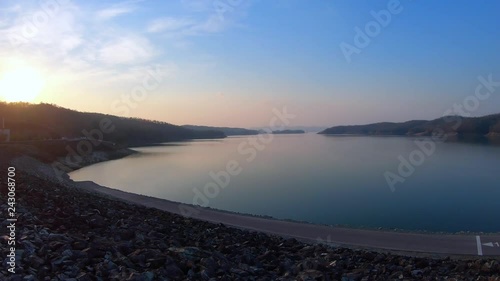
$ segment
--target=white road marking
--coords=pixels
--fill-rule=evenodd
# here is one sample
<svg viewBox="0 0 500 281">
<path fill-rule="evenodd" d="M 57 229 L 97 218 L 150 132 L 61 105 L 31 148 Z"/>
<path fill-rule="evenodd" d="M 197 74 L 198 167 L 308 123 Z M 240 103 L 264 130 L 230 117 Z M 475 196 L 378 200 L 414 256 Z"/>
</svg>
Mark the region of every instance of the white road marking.
<svg viewBox="0 0 500 281">
<path fill-rule="evenodd" d="M 490 247 L 494 247 L 494 246 L 493 242 L 488 242 L 490 243 L 483 243 L 482 245 Z"/>
<path fill-rule="evenodd" d="M 477 247 L 478 255 L 481 256 L 483 255 L 482 247 L 481 242 L 480 236 L 476 236 Z"/>
</svg>

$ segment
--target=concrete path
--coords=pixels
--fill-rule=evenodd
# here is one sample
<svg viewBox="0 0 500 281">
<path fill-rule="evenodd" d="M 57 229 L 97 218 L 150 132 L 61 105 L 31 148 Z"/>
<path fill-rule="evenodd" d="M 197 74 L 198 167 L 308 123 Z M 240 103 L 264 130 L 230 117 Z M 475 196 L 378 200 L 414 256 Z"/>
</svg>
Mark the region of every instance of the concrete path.
<svg viewBox="0 0 500 281">
<path fill-rule="evenodd" d="M 182 215 L 181 209 L 195 211 L 190 217 L 215 223 L 220 223 L 238 228 L 258 231 L 290 238 L 294 238 L 309 242 L 319 242 L 333 245 L 374 249 L 443 255 L 492 256 L 500 256 L 500 234 L 492 235 L 449 235 L 408 233 L 357 229 L 334 227 L 262 218 L 204 208 L 194 207 L 194 206 L 146 196 L 129 193 L 101 186 L 89 181 L 75 183 L 84 188 L 112 196 L 125 201 Z"/>
</svg>

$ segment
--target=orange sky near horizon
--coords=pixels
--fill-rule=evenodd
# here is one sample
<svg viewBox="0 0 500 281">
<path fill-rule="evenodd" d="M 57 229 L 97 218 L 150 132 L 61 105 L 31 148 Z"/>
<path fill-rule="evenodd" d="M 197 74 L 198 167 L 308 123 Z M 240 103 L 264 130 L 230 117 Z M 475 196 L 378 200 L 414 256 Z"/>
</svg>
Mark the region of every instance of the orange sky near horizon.
<svg viewBox="0 0 500 281">
<path fill-rule="evenodd" d="M 466 12 L 450 1 L 434 2 L 404 3 L 391 24 L 380 26 L 380 34 L 360 34 L 368 24 L 377 24 L 372 13 L 386 8 L 387 3 L 372 1 L 286 1 L 230 1 L 239 4 L 221 15 L 211 1 L 192 0 L 188 1 L 58 1 L 54 11 L 48 11 L 43 2 L 32 0 L 21 1 L 5 0 L 0 4 L 0 100 L 51 103 L 75 110 L 157 120 L 179 125 L 185 124 L 238 127 L 266 127 L 273 116 L 273 109 L 286 107 L 296 117 L 290 126 L 325 126 L 365 124 L 385 121 L 400 122 L 417 119 L 436 119 L 474 95 L 480 81 L 478 77 L 490 77 L 494 86 L 500 82 L 498 69 L 500 41 L 497 30 L 499 18 L 495 13 L 500 5 L 494 1 L 477 5 L 467 5 Z M 469 114 L 475 116 L 497 113 L 500 106 L 500 95 L 492 95 Z M 351 53 L 345 51 L 346 44 L 356 49 Z M 360 37 L 366 38 L 364 44 L 359 45 Z M 429 20 L 422 23 L 422 16 Z"/>
</svg>

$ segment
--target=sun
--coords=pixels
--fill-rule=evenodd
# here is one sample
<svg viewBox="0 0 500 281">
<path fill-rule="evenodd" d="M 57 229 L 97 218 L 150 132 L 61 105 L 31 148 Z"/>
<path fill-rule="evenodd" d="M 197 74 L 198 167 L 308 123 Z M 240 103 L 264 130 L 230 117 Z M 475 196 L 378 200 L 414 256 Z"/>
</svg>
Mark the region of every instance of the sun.
<svg viewBox="0 0 500 281">
<path fill-rule="evenodd" d="M 0 99 L 9 102 L 33 102 L 42 90 L 45 83 L 43 76 L 34 68 L 27 66 L 21 66 L 5 72 L 0 78 Z"/>
</svg>

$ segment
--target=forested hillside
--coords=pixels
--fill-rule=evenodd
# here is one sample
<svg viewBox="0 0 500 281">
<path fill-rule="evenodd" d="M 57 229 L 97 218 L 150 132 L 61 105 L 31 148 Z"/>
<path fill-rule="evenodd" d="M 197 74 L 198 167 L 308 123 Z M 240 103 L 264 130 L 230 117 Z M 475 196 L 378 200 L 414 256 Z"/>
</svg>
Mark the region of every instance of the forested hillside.
<svg viewBox="0 0 500 281">
<path fill-rule="evenodd" d="M 469 136 L 500 136 L 500 114 L 495 114 L 481 117 L 466 117 L 452 116 L 439 118 L 431 121 L 420 120 L 416 120 L 400 123 L 393 123 L 387 122 L 364 125 L 342 126 L 333 127 L 320 132 L 320 134 L 345 134 L 368 135 L 414 135 L 430 136 L 432 132 L 439 129 L 450 135 Z"/>
<path fill-rule="evenodd" d="M 225 137 L 224 133 L 219 131 L 197 131 L 163 122 L 132 118 L 126 118 L 96 113 L 88 113 L 75 111 L 49 104 L 10 103 L 0 102 L 0 117 L 5 119 L 5 128 L 11 129 L 11 141 L 41 140 L 45 139 L 78 138 L 85 137 L 83 131 L 99 130 L 102 121 L 115 129 L 110 132 L 103 133 L 103 140 L 125 145 L 138 145 L 180 140 L 206 138 L 221 138 Z"/>
</svg>

